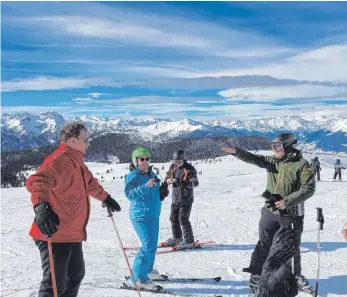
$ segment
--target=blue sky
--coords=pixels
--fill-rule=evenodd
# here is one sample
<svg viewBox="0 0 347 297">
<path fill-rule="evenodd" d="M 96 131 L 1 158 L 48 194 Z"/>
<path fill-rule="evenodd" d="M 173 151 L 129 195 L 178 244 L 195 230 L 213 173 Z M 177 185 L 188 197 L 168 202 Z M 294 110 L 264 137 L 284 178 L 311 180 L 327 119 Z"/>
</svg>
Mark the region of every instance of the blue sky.
<svg viewBox="0 0 347 297">
<path fill-rule="evenodd" d="M 64 115 L 76 116 L 84 114 L 112 117 L 150 116 L 180 119 L 187 117 L 197 119 L 231 119 L 276 116 L 291 114 L 347 114 L 347 2 L 1 2 L 2 22 L 1 32 L 2 44 L 2 112 L 37 112 L 56 111 Z"/>
</svg>

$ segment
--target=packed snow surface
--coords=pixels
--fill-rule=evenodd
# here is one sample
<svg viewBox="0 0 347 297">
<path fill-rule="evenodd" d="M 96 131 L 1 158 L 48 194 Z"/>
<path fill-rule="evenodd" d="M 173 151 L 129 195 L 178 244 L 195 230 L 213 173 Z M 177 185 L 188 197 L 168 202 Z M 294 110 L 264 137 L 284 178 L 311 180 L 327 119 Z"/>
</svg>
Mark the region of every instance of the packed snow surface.
<svg viewBox="0 0 347 297">
<path fill-rule="evenodd" d="M 207 296 L 211 294 L 221 294 L 225 296 L 247 296 L 249 275 L 242 272 L 242 268 L 247 267 L 253 250 L 258 239 L 258 223 L 262 206 L 264 201 L 260 196 L 265 188 L 266 176 L 265 170 L 243 162 L 231 156 L 226 156 L 207 163 L 203 160 L 192 162 L 198 171 L 203 171 L 199 177 L 200 185 L 195 191 L 195 200 L 191 216 L 191 220 L 196 240 L 211 240 L 223 245 L 222 247 L 156 255 L 155 268 L 171 277 L 210 277 L 221 276 L 222 280 L 218 284 L 204 283 L 162 283 L 166 289 L 184 293 L 193 293 L 197 296 Z M 318 155 L 322 168 L 321 175 L 322 181 L 317 183 L 316 194 L 306 202 L 305 226 L 301 244 L 303 273 L 315 286 L 317 256 L 316 247 L 317 232 L 316 207 L 322 207 L 325 218 L 324 229 L 321 233 L 321 264 L 319 290 L 320 296 L 347 296 L 347 244 L 341 236 L 341 230 L 347 218 L 347 170 L 343 172 L 343 182 L 332 182 L 333 166 L 336 156 L 332 155 Z M 1 207 L 1 296 L 14 297 L 37 296 L 42 274 L 38 249 L 28 234 L 34 216 L 29 194 L 25 188 L 2 188 Z M 81 286 L 79 296 L 85 297 L 138 296 L 136 292 L 117 289 L 129 273 L 112 224 L 100 202 L 91 197 L 92 207 L 91 216 L 88 226 L 88 241 L 83 243 L 86 266 L 86 275 Z M 139 246 L 139 241 L 132 227 L 128 214 L 129 204 L 124 194 L 124 175 L 128 173 L 128 164 L 112 164 L 86 163 L 105 188 L 122 205 L 122 211 L 115 214 L 114 218 L 125 247 Z M 160 242 L 172 236 L 169 218 L 171 195 L 163 203 L 160 221 Z M 159 170 L 159 175 L 163 178 L 170 164 L 154 164 Z M 133 252 L 127 252 L 130 262 L 134 259 Z M 347 165 L 347 158 L 340 157 L 343 164 Z M 311 159 L 315 155 L 304 155 L 307 160 Z M 140 293 L 144 296 L 151 296 L 151 293 Z M 298 296 L 303 297 L 308 295 L 301 292 Z M 268 155 L 272 152 L 260 152 Z M 155 294 L 159 297 L 167 295 Z"/>
</svg>

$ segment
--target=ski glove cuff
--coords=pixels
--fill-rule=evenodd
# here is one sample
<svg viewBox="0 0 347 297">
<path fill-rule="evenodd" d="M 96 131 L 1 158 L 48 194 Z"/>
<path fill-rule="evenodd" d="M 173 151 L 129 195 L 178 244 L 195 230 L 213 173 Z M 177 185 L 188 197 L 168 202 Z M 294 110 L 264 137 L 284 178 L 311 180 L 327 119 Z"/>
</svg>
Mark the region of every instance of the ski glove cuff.
<svg viewBox="0 0 347 297">
<path fill-rule="evenodd" d="M 53 211 L 51 206 L 50 203 L 46 202 L 42 202 L 34 206 L 35 218 L 34 220 L 37 226 L 41 233 L 48 237 L 50 237 L 55 233 L 57 232 L 57 228 L 60 224 L 60 220 L 57 214 Z"/>
</svg>

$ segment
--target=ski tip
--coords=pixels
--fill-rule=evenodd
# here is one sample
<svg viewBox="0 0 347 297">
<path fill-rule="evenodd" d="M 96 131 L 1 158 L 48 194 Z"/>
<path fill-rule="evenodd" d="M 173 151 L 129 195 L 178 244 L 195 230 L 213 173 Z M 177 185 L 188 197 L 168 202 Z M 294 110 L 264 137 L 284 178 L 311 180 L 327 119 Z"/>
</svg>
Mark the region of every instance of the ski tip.
<svg viewBox="0 0 347 297">
<path fill-rule="evenodd" d="M 220 277 L 216 277 L 213 279 L 217 282 L 218 282 L 223 278 Z"/>
</svg>

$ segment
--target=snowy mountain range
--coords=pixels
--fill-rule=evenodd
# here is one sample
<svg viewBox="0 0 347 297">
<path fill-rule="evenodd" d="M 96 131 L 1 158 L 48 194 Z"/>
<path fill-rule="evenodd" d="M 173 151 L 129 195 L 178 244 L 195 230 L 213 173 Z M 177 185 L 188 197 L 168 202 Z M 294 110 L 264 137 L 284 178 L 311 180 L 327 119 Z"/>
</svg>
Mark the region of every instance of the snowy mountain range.
<svg viewBox="0 0 347 297">
<path fill-rule="evenodd" d="M 102 134 L 115 132 L 120 133 L 130 133 L 145 140 L 160 141 L 166 141 L 171 139 L 222 136 L 259 135 L 270 138 L 279 132 L 288 131 L 294 132 L 302 141 L 308 147 L 325 151 L 336 151 L 347 152 L 347 117 L 333 115 L 323 116 L 287 116 L 275 118 L 254 119 L 250 120 L 218 121 L 199 121 L 187 119 L 177 121 L 166 119 L 147 117 L 129 118 L 123 119 L 94 117 L 85 115 L 78 118 L 67 118 L 54 111 L 37 115 L 27 113 L 3 114 L 1 121 L 2 151 L 8 151 L 39 147 L 57 143 L 59 130 L 66 121 L 79 119 L 86 122 L 95 137 Z"/>
</svg>

